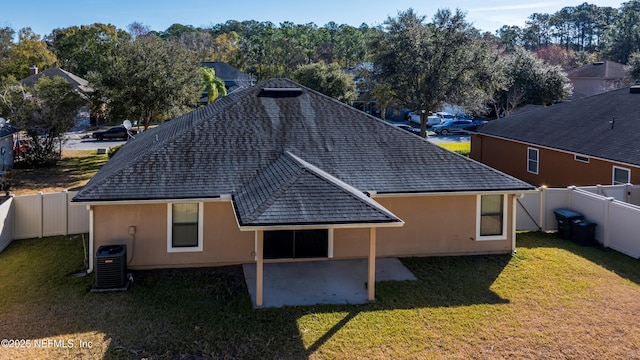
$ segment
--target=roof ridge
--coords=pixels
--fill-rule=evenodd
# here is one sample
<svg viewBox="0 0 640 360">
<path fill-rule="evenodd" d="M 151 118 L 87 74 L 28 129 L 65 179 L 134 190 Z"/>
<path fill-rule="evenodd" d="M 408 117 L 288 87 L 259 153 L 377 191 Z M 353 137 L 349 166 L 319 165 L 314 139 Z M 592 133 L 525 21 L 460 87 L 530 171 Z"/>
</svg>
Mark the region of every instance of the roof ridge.
<svg viewBox="0 0 640 360">
<path fill-rule="evenodd" d="M 287 190 L 292 187 L 302 175 L 305 170 L 301 167 L 300 167 L 294 171 L 291 177 L 285 182 L 275 191 L 267 198 L 256 207 L 247 217 L 250 219 L 252 219 L 263 212 L 267 209 Z M 273 162 L 269 167 L 273 166 L 277 162 L 285 156 L 289 154 L 285 153 Z M 247 184 L 249 184 L 262 174 L 260 172 Z M 292 159 L 287 156 L 290 160 Z"/>
<path fill-rule="evenodd" d="M 293 160 L 300 164 L 303 168 L 313 175 L 326 181 L 339 190 L 364 204 L 376 209 L 382 215 L 392 218 L 398 218 L 396 216 L 381 205 L 366 195 L 360 190 L 325 171 L 309 163 L 287 151 L 286 154 L 293 158 Z"/>
<path fill-rule="evenodd" d="M 170 143 L 174 139 L 181 136 L 189 131 L 193 131 L 196 126 L 207 121 L 210 115 L 217 111 L 222 111 L 229 107 L 234 105 L 238 99 L 248 96 L 248 92 L 238 92 L 222 98 L 211 104 L 196 109 L 177 118 L 164 123 L 157 127 L 143 132 L 133 139 L 132 143 L 137 145 L 128 148 L 125 146 L 111 159 L 115 162 L 110 161 L 103 167 L 106 171 L 101 174 L 100 178 L 96 179 L 95 176 L 84 186 L 82 192 L 89 184 L 94 185 L 103 183 L 107 181 L 113 176 L 128 171 L 133 166 L 143 159 L 153 155 L 155 150 L 161 145 Z M 162 128 L 163 137 L 156 136 L 155 140 L 145 139 L 160 131 L 158 130 Z M 131 154 L 136 154 L 130 157 L 126 164 L 123 165 L 120 159 Z M 135 151 L 135 147 L 142 147 L 145 151 Z M 145 144 L 140 145 L 139 142 L 150 142 L 146 147 Z M 121 162 L 117 165 L 109 166 L 110 163 L 116 163 Z M 183 121 L 190 121 L 190 124 L 183 124 Z M 199 116 L 202 113 L 207 116 Z M 171 127 L 176 128 L 171 131 Z"/>
</svg>

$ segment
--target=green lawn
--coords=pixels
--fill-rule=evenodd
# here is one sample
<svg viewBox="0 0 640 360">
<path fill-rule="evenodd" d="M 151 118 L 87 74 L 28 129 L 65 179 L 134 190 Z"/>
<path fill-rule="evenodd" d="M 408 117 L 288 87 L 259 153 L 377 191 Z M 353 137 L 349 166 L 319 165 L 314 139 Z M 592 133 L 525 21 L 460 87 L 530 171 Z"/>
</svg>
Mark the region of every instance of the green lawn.
<svg viewBox="0 0 640 360">
<path fill-rule="evenodd" d="M 469 156 L 470 150 L 471 150 L 470 146 L 470 142 L 464 142 L 460 143 L 442 143 L 438 144 L 438 145 L 447 149 L 458 153 L 465 156 Z"/>
<path fill-rule="evenodd" d="M 82 267 L 82 245 L 79 239 L 73 240 L 63 237 L 14 241 L 0 256 L 0 338 L 31 340 L 31 348 L 0 350 L 1 358 L 132 358 L 168 359 L 231 358 L 245 359 L 424 358 L 476 359 L 519 358 L 592 359 L 637 358 L 640 353 L 640 261 L 612 251 L 579 246 L 543 233 L 519 233 L 517 256 L 501 256 L 410 258 L 401 260 L 419 278 L 417 282 L 386 282 L 377 285 L 377 301 L 366 305 L 297 307 L 254 310 L 244 284 L 241 266 L 213 268 L 147 271 L 134 272 L 135 282 L 130 291 L 113 293 L 90 293 L 93 277 L 73 277 Z M 41 347 L 43 338 L 48 348 L 34 348 L 34 339 Z"/>
</svg>

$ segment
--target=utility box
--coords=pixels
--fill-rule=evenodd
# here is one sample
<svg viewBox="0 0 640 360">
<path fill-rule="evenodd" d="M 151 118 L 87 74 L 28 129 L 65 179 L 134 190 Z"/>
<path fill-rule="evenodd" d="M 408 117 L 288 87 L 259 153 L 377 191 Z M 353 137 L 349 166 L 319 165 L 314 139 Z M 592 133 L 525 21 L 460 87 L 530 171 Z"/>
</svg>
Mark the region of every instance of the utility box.
<svg viewBox="0 0 640 360">
<path fill-rule="evenodd" d="M 595 245 L 595 229 L 597 224 L 583 219 L 581 220 L 574 220 L 571 225 L 571 240 L 576 243 L 583 246 L 590 246 Z"/>
<path fill-rule="evenodd" d="M 121 289 L 126 287 L 127 283 L 127 271 L 126 266 L 127 260 L 126 245 L 105 245 L 98 248 L 95 259 L 96 265 L 95 288 L 98 289 Z"/>
<path fill-rule="evenodd" d="M 558 209 L 554 211 L 557 220 L 558 236 L 564 239 L 568 240 L 572 240 L 572 232 L 571 234 L 572 226 L 572 222 L 576 220 L 581 220 L 585 217 L 582 214 L 568 209 Z"/>
</svg>

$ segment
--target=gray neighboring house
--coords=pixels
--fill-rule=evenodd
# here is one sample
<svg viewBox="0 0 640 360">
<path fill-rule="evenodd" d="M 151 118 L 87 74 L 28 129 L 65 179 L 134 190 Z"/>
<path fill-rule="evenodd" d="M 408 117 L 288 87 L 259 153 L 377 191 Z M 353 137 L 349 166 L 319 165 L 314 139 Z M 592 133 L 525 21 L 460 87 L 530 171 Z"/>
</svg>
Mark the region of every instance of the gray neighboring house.
<svg viewBox="0 0 640 360">
<path fill-rule="evenodd" d="M 89 85 L 88 81 L 74 74 L 60 68 L 50 68 L 40 72 L 35 66 L 30 69 L 31 75 L 19 81 L 23 84 L 30 87 L 32 87 L 43 75 L 52 79 L 56 76 L 59 76 L 63 78 L 71 85 L 73 90 L 80 95 L 83 99 L 88 100 L 88 94 L 94 91 Z M 75 121 L 75 126 L 85 126 L 89 125 L 90 117 L 90 112 L 88 107 L 84 106 L 78 110 L 78 114 Z"/>
<path fill-rule="evenodd" d="M 616 62 L 606 60 L 588 64 L 578 68 L 567 70 L 567 76 L 572 83 L 574 88 L 574 94 L 571 99 L 577 99 L 582 97 L 595 95 L 629 86 L 629 81 L 624 70 L 624 65 Z"/>
<path fill-rule="evenodd" d="M 0 124 L 0 174 L 6 170 L 13 168 L 14 158 L 14 150 L 16 142 L 17 141 L 16 136 L 18 129 L 9 123 L 5 122 L 5 123 Z"/>
<path fill-rule="evenodd" d="M 369 284 L 375 284 L 375 259 L 382 257 L 445 255 L 508 254 L 515 250 L 515 212 L 517 195 L 536 190 L 533 186 L 465 157 L 449 151 L 288 79 L 272 79 L 232 94 L 141 134 L 124 146 L 89 182 L 73 199 L 73 203 L 88 206 L 90 215 L 90 254 L 101 245 L 125 244 L 129 253 L 128 266 L 133 269 L 215 266 L 256 263 L 256 306 L 262 306 L 263 265 L 267 262 L 325 261 L 368 258 Z M 368 299 L 374 300 L 374 286 L 368 286 Z"/>
</svg>

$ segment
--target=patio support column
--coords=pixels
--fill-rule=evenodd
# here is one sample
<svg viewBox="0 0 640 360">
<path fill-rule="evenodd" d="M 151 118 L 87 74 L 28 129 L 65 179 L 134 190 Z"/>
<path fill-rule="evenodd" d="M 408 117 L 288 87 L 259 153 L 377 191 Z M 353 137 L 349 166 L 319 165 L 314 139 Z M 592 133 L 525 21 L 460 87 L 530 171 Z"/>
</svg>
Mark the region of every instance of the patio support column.
<svg viewBox="0 0 640 360">
<path fill-rule="evenodd" d="M 370 242 L 369 246 L 368 269 L 368 301 L 375 301 L 375 274 L 376 268 L 375 264 L 376 258 L 376 228 L 371 226 L 369 234 Z"/>
<path fill-rule="evenodd" d="M 257 249 L 256 277 L 256 306 L 260 308 L 263 304 L 263 248 L 264 232 L 261 230 L 256 231 Z"/>
</svg>

